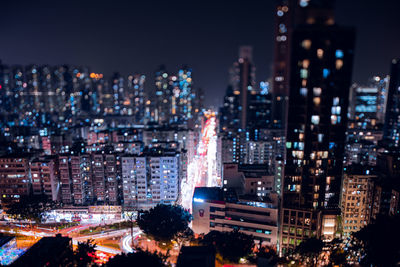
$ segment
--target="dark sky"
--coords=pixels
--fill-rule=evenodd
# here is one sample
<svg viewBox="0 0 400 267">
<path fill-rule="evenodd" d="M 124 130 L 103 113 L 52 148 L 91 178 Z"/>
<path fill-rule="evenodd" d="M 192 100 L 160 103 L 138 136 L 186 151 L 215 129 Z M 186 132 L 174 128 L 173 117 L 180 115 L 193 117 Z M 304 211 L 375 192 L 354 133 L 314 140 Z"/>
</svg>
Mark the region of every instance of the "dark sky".
<svg viewBox="0 0 400 267">
<path fill-rule="evenodd" d="M 68 64 L 89 66 L 94 71 L 109 75 L 116 70 L 124 74 L 136 72 L 144 73 L 148 76 L 147 89 L 153 85 L 153 71 L 163 62 L 169 70 L 176 71 L 183 63 L 192 66 L 195 85 L 204 88 L 206 95 L 206 104 L 217 106 L 221 104 L 228 80 L 228 69 L 237 57 L 239 45 L 252 45 L 254 49 L 254 59 L 257 69 L 257 81 L 264 80 L 270 76 L 273 53 L 273 30 L 274 0 L 221 1 L 197 0 L 176 1 L 172 0 L 156 1 L 151 0 L 129 1 L 110 0 L 106 1 L 92 1 L 55 0 L 51 1 L 0 1 L 0 59 L 7 64 Z M 336 9 L 336 22 L 343 25 L 355 26 L 357 30 L 357 38 L 353 81 L 364 82 L 373 74 L 388 74 L 391 58 L 400 56 L 400 0 L 337 0 Z"/>
</svg>

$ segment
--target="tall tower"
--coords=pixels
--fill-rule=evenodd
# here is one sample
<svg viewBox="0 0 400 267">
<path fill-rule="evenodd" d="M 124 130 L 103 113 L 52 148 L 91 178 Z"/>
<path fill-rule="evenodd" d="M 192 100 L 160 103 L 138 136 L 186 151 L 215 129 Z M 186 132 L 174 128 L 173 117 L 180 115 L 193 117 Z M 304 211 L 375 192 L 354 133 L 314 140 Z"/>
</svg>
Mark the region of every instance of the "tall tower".
<svg viewBox="0 0 400 267">
<path fill-rule="evenodd" d="M 334 0 L 279 0 L 276 8 L 274 29 L 275 35 L 273 74 L 272 95 L 273 93 L 272 122 L 274 127 L 280 129 L 286 129 L 287 106 L 288 104 L 290 72 L 291 72 L 290 63 L 292 37 L 293 31 L 297 25 L 310 24 L 325 24 L 332 25 L 334 22 L 334 15 L 333 10 Z"/>
<path fill-rule="evenodd" d="M 388 147 L 396 147 L 396 148 L 400 146 L 400 112 L 399 108 L 400 104 L 400 59 L 392 59 L 391 69 L 389 87 L 386 111 L 384 129 L 384 140 Z"/>
<path fill-rule="evenodd" d="M 161 65 L 155 73 L 155 84 L 156 90 L 155 94 L 156 112 L 156 120 L 160 123 L 169 123 L 171 115 L 172 103 L 171 104 L 172 98 L 172 83 L 170 74 L 167 71 L 164 65 Z"/>
<path fill-rule="evenodd" d="M 255 68 L 252 61 L 252 46 L 241 46 L 239 49 L 239 58 L 237 62 L 235 62 L 230 72 L 230 82 L 233 88 L 233 93 L 238 99 L 239 106 L 237 106 L 237 111 L 239 115 L 239 123 L 238 128 L 245 129 L 247 125 L 247 118 L 250 95 L 256 93 L 255 88 Z"/>
<path fill-rule="evenodd" d="M 296 17 L 302 22 L 296 24 L 291 36 L 291 43 L 289 93 L 286 139 L 287 156 L 284 177 L 282 203 L 280 248 L 284 251 L 293 248 L 306 238 L 314 236 L 329 239 L 333 238 L 336 230 L 336 217 L 340 214 L 339 205 L 340 190 L 342 175 L 349 90 L 351 79 L 355 33 L 353 29 L 334 25 L 331 14 L 333 9 L 331 1 L 300 1 Z"/>
</svg>

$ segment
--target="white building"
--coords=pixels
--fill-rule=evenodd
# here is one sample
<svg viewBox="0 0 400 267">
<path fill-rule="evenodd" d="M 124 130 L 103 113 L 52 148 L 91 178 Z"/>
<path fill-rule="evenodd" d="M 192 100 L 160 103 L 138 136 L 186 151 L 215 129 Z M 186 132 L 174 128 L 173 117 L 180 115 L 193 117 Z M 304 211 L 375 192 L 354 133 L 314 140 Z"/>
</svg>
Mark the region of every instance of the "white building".
<svg viewBox="0 0 400 267">
<path fill-rule="evenodd" d="M 174 154 L 176 155 L 146 156 L 135 156 L 122 157 L 122 173 L 123 195 L 123 202 L 126 207 L 145 209 L 153 207 L 159 203 L 172 204 L 178 199 L 180 178 L 179 175 L 179 159 L 180 154 Z"/>
<path fill-rule="evenodd" d="M 276 246 L 278 233 L 278 210 L 277 206 L 267 203 L 235 199 L 226 195 L 227 193 L 220 188 L 214 187 L 199 187 L 195 189 L 193 200 L 193 215 L 192 228 L 195 234 L 206 234 L 212 230 L 221 231 L 232 231 L 236 229 L 246 234 L 254 236 L 255 242 L 260 242 L 264 245 Z"/>
</svg>

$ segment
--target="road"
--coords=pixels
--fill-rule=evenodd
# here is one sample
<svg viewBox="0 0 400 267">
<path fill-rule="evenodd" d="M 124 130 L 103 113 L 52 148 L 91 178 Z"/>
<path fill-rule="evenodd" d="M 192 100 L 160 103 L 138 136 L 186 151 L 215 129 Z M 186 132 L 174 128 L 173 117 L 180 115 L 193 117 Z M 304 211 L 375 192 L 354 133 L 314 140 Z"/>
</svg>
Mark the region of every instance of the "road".
<svg viewBox="0 0 400 267">
<path fill-rule="evenodd" d="M 120 230 L 115 230 L 98 234 L 90 235 L 80 235 L 71 237 L 74 245 L 78 245 L 78 242 L 83 242 L 89 239 L 93 239 L 96 244 L 96 240 L 113 237 L 124 236 L 125 240 L 127 236 L 130 238 L 130 229 L 124 229 Z M 8 230 L 1 229 L 0 232 L 6 233 L 25 235 L 23 236 L 42 237 L 48 237 L 55 236 L 56 232 L 52 229 L 40 227 L 34 228 L 30 230 L 26 229 L 20 229 L 17 227 L 16 229 L 12 229 Z M 116 249 L 103 246 L 99 245 L 96 246 L 96 250 L 112 254 L 119 254 L 124 251 L 125 252 L 131 252 L 132 248 L 130 247 L 129 243 L 126 243 L 125 250 Z M 82 230 L 91 226 L 92 225 L 82 225 L 68 228 L 58 232 L 66 236 L 70 236 L 74 233 Z M 134 228 L 134 238 L 141 233 L 138 228 Z"/>
<path fill-rule="evenodd" d="M 201 132 L 201 136 L 194 158 L 189 162 L 187 179 L 181 183 L 181 193 L 180 204 L 186 209 L 191 210 L 192 206 L 192 198 L 195 187 L 204 186 L 210 187 L 215 186 L 220 186 L 220 178 L 217 169 L 217 132 L 216 134 L 217 123 L 215 113 L 209 112 L 204 115 L 207 117 Z"/>
</svg>

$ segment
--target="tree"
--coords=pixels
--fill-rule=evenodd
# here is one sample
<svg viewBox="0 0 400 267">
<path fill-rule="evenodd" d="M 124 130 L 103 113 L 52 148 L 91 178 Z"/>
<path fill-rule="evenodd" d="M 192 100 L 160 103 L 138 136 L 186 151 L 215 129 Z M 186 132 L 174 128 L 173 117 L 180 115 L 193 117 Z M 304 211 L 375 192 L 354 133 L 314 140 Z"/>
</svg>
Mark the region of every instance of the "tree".
<svg viewBox="0 0 400 267">
<path fill-rule="evenodd" d="M 183 246 L 185 242 L 190 242 L 194 237 L 194 232 L 188 227 L 185 231 L 177 233 L 175 237 L 177 243 L 179 247 L 179 249 Z"/>
<path fill-rule="evenodd" d="M 329 266 L 348 266 L 347 261 L 349 254 L 347 250 L 345 250 L 345 244 L 341 239 L 335 238 L 327 244 L 327 247 L 329 251 Z"/>
<path fill-rule="evenodd" d="M 310 263 L 310 261 L 313 266 L 317 266 L 318 258 L 323 249 L 324 245 L 323 241 L 319 239 L 313 237 L 305 240 L 296 248 L 295 253 L 297 253 L 304 263 Z"/>
<path fill-rule="evenodd" d="M 74 254 L 74 266 L 83 267 L 89 266 L 93 263 L 96 258 L 95 252 L 96 246 L 96 245 L 92 239 L 90 239 L 85 242 L 78 242 L 78 246 L 77 249 Z"/>
<path fill-rule="evenodd" d="M 372 223 L 366 226 L 359 231 L 354 233 L 353 234 L 350 241 L 350 249 L 353 253 L 353 255 L 360 255 L 360 263 L 364 266 L 368 266 L 372 265 L 380 267 L 381 266 L 396 266 L 400 261 L 400 219 L 400 215 L 394 216 L 380 216 Z"/>
<path fill-rule="evenodd" d="M 117 255 L 111 259 L 109 261 L 106 266 L 109 267 L 133 266 L 159 267 L 163 267 L 167 266 L 165 263 L 167 259 L 167 256 L 160 253 L 147 251 L 140 248 L 136 248 L 136 252 L 132 253 Z"/>
<path fill-rule="evenodd" d="M 260 261 L 263 260 L 267 261 L 269 266 L 275 266 L 279 263 L 280 263 L 282 259 L 280 259 L 276 252 L 275 248 L 268 246 L 263 246 L 259 248 L 257 253 L 256 254 L 256 260 Z"/>
<path fill-rule="evenodd" d="M 184 232 L 188 229 L 189 222 L 191 221 L 191 215 L 185 210 L 181 206 L 175 205 L 169 205 L 159 204 L 151 209 L 147 211 L 140 211 L 138 215 L 137 223 L 141 230 L 146 234 L 150 236 L 157 241 L 169 242 L 177 236 L 177 234 Z"/>
<path fill-rule="evenodd" d="M 36 195 L 32 196 L 25 196 L 21 197 L 19 201 L 11 203 L 7 208 L 6 213 L 11 217 L 15 219 L 35 221 L 37 223 L 41 222 L 44 218 L 46 212 L 56 208 L 56 203 L 48 199 L 47 195 Z"/>
<path fill-rule="evenodd" d="M 210 246 L 214 246 L 217 252 L 221 255 L 224 260 L 235 263 L 239 262 L 240 258 L 244 258 L 249 256 L 252 252 L 254 245 L 254 241 L 253 236 L 242 233 L 235 229 L 234 231 L 228 232 L 211 231 L 200 240 L 201 244 Z"/>
<path fill-rule="evenodd" d="M 76 250 L 74 252 L 72 246 L 66 254 L 65 252 L 65 258 L 60 266 L 73 267 L 77 267 L 98 266 L 93 262 L 98 258 L 95 254 L 96 245 L 93 240 L 90 239 L 84 242 L 78 242 L 78 245 Z M 50 266 L 54 266 L 52 265 L 50 264 Z"/>
</svg>

